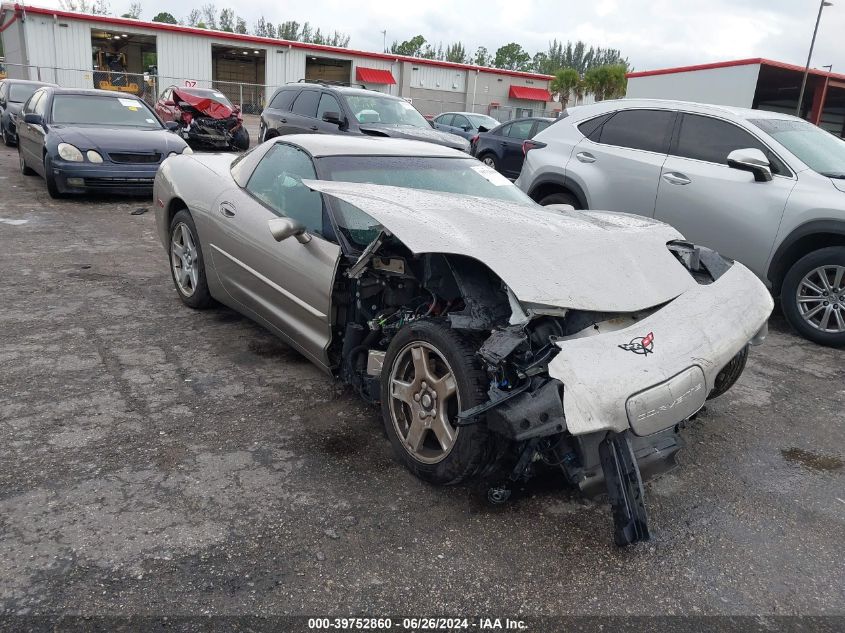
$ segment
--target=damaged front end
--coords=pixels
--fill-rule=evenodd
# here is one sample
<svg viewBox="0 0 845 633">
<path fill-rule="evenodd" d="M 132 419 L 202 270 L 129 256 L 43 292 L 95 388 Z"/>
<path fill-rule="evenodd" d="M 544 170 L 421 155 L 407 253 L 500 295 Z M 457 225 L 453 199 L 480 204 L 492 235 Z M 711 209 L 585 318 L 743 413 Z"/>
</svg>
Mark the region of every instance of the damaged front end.
<svg viewBox="0 0 845 633">
<path fill-rule="evenodd" d="M 178 133 L 192 148 L 223 151 L 243 151 L 249 148 L 249 136 L 243 125 L 242 116 L 236 105 L 232 108 L 221 102 L 212 99 L 174 90 L 173 98 L 179 109 L 178 122 L 180 126 Z"/>
</svg>

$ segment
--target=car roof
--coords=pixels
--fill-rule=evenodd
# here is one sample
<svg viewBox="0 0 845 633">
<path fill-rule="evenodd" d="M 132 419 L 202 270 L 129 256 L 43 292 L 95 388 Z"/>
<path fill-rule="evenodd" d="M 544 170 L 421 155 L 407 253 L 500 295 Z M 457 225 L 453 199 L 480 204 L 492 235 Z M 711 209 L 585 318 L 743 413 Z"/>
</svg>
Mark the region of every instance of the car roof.
<svg viewBox="0 0 845 633">
<path fill-rule="evenodd" d="M 328 156 L 353 155 L 436 157 L 451 158 L 470 158 L 465 152 L 431 143 L 415 140 L 357 135 L 305 134 L 294 134 L 277 137 L 276 142 L 289 142 L 300 146 L 316 158 Z"/>
<path fill-rule="evenodd" d="M 59 88 L 57 87 L 52 89 L 54 94 L 64 94 L 75 95 L 94 96 L 131 99 L 142 101 L 140 98 L 133 94 L 106 90 L 90 89 Z"/>
<path fill-rule="evenodd" d="M 316 88 L 336 91 L 339 93 L 346 95 L 378 96 L 401 100 L 402 98 L 379 91 L 356 87 L 305 81 L 307 82 L 297 82 L 283 86 L 278 90 L 289 90 L 303 88 Z"/>
<path fill-rule="evenodd" d="M 622 107 L 635 108 L 660 107 L 701 113 L 726 114 L 741 119 L 798 119 L 792 115 L 778 112 L 715 104 L 710 104 L 677 100 L 631 98 L 602 101 L 594 104 L 577 106 L 566 109 L 570 115 L 574 114 L 611 111 Z"/>
<path fill-rule="evenodd" d="M 451 114 L 472 115 L 478 115 L 493 118 L 486 114 L 482 113 L 471 112 L 465 111 L 454 111 L 450 112 L 444 112 L 435 116 L 441 116 L 447 114 Z"/>
</svg>

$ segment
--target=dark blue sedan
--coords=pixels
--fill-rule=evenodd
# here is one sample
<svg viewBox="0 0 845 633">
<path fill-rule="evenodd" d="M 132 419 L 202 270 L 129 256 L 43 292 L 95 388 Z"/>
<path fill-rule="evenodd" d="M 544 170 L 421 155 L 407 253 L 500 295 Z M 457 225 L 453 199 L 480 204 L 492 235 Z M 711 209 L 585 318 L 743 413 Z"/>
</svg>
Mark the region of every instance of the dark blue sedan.
<svg viewBox="0 0 845 633">
<path fill-rule="evenodd" d="M 530 139 L 553 123 L 556 119 L 541 117 L 514 119 L 488 131 L 480 133 L 471 139 L 471 153 L 485 164 L 495 169 L 507 177 L 514 178 L 519 176 L 524 159 L 523 142 Z"/>
<path fill-rule="evenodd" d="M 18 148 L 21 171 L 27 175 L 37 173 L 44 177 L 50 196 L 56 198 L 72 193 L 101 192 L 136 195 L 151 195 L 155 174 L 162 161 L 173 155 L 192 152 L 184 140 L 172 132 L 142 100 L 132 95 L 98 90 L 79 90 L 45 87 L 36 91 L 24 105 L 18 119 Z"/>
</svg>

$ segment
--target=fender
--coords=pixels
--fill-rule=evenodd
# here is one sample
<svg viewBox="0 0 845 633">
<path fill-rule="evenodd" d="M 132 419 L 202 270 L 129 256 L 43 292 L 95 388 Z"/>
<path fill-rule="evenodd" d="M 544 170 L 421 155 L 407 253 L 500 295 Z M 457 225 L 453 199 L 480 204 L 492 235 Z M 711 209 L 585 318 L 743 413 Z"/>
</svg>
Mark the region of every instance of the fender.
<svg viewBox="0 0 845 633">
<path fill-rule="evenodd" d="M 562 175 L 554 174 L 547 174 L 534 182 L 528 194 L 533 199 L 536 191 L 546 185 L 556 185 L 564 188 L 568 190 L 577 198 L 582 209 L 589 209 L 587 197 L 583 189 L 572 179 Z"/>
<path fill-rule="evenodd" d="M 791 250 L 803 239 L 816 235 L 820 236 L 825 235 L 841 236 L 843 242 L 845 239 L 845 221 L 834 219 L 812 220 L 797 227 L 781 242 L 771 259 L 767 275 L 767 279 L 771 282 L 776 295 L 791 263 L 793 258 L 786 258 Z"/>
</svg>

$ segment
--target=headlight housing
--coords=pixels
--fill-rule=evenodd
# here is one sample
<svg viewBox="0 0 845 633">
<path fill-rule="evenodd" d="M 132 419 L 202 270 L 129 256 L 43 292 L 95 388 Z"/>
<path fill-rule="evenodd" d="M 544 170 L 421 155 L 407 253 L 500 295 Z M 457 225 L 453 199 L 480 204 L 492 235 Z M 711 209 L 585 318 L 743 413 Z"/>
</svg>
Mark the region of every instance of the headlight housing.
<svg viewBox="0 0 845 633">
<path fill-rule="evenodd" d="M 84 159 L 81 151 L 73 145 L 65 143 L 59 143 L 57 148 L 60 157 L 65 160 L 72 162 L 83 162 Z"/>
<path fill-rule="evenodd" d="M 98 164 L 103 163 L 103 158 L 101 154 L 94 150 L 90 150 L 85 153 L 87 158 L 91 163 Z"/>
</svg>

